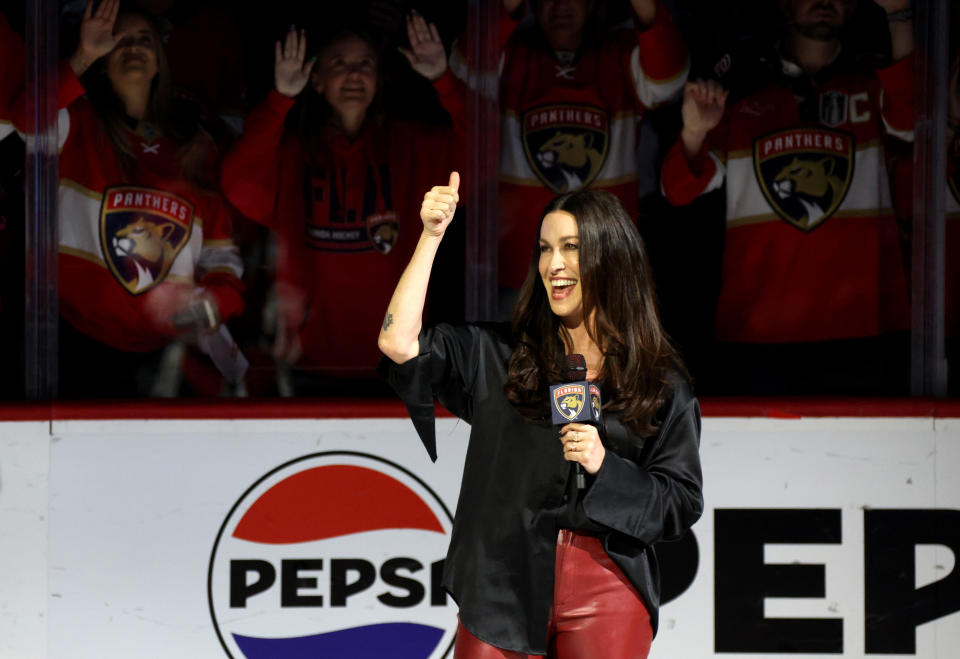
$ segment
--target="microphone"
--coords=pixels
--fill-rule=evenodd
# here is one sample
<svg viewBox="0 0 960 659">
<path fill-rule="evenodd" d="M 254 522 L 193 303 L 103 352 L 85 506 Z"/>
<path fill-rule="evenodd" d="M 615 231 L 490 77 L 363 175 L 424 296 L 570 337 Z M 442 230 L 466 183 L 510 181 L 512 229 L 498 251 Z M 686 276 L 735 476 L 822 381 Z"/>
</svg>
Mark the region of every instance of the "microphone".
<svg viewBox="0 0 960 659">
<path fill-rule="evenodd" d="M 569 354 L 565 356 L 563 373 L 564 383 L 550 386 L 551 414 L 553 424 L 559 428 L 571 422 L 589 424 L 602 429 L 602 402 L 599 388 L 586 380 L 586 363 L 583 354 Z M 581 490 L 585 488 L 585 477 L 582 465 L 575 462 L 577 487 Z"/>
</svg>

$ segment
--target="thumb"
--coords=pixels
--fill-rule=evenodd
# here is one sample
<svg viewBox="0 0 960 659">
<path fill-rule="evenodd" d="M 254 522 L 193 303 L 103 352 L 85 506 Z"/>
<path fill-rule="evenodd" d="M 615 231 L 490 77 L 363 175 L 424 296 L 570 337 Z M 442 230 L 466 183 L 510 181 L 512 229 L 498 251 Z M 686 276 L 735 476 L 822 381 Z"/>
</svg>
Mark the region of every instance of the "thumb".
<svg viewBox="0 0 960 659">
<path fill-rule="evenodd" d="M 458 172 L 454 171 L 450 175 L 449 184 L 447 184 L 457 192 L 459 187 L 460 181 L 460 176 Z"/>
</svg>

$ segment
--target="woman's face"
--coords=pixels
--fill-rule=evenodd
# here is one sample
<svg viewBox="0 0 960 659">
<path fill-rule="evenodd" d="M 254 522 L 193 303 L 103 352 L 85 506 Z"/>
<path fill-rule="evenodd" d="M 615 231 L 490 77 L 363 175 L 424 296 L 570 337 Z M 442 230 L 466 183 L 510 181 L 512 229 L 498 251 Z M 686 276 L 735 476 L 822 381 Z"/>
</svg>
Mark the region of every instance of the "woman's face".
<svg viewBox="0 0 960 659">
<path fill-rule="evenodd" d="M 158 72 L 157 40 L 149 22 L 141 16 L 128 15 L 119 17 L 115 29 L 115 34 L 120 37 L 119 43 L 106 57 L 106 68 L 107 76 L 114 85 L 133 79 L 152 81 Z"/>
<path fill-rule="evenodd" d="M 553 313 L 564 320 L 568 327 L 581 323 L 583 319 L 583 296 L 580 276 L 579 253 L 580 242 L 577 222 L 573 215 L 563 210 L 556 210 L 546 215 L 541 226 L 539 245 L 540 252 L 539 271 Z"/>
<path fill-rule="evenodd" d="M 376 93 L 378 71 L 376 55 L 368 43 L 358 37 L 348 37 L 330 45 L 321 53 L 312 76 L 312 83 L 316 91 L 325 97 L 332 108 L 341 115 L 358 110 L 365 111 L 372 102 Z"/>
</svg>

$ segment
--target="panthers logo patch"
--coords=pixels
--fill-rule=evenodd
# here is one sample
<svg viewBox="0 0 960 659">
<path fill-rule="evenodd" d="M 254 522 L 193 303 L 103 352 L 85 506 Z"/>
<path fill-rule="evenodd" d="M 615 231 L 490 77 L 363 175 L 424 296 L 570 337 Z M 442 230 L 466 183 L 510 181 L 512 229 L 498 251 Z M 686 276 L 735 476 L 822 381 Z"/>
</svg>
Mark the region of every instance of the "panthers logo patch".
<svg viewBox="0 0 960 659">
<path fill-rule="evenodd" d="M 586 391 L 583 385 L 572 384 L 567 386 L 559 387 L 553 392 L 554 396 L 554 405 L 556 409 L 562 416 L 568 420 L 573 420 L 582 411 L 586 397 Z"/>
<path fill-rule="evenodd" d="M 397 214 L 391 210 L 370 215 L 366 220 L 367 232 L 374 247 L 382 254 L 386 255 L 392 250 L 398 239 L 399 235 L 399 224 Z"/>
<path fill-rule="evenodd" d="M 131 294 L 138 295 L 151 289 L 165 279 L 176 257 L 189 240 L 193 224 L 194 208 L 189 201 L 168 192 L 135 186 L 119 186 L 106 189 L 101 207 L 100 226 L 101 246 L 107 265 L 120 284 Z"/>
<path fill-rule="evenodd" d="M 529 165 L 543 184 L 556 194 L 575 191 L 584 188 L 594 180 L 600 171 L 607 155 L 609 143 L 609 121 L 606 113 L 594 107 L 583 105 L 562 104 L 541 106 L 529 110 L 524 114 L 522 122 L 522 140 Z"/>
<path fill-rule="evenodd" d="M 594 422 L 600 422 L 602 410 L 602 406 L 599 388 L 595 385 L 591 384 L 589 387 L 591 404 L 591 411 Z"/>
<path fill-rule="evenodd" d="M 834 214 L 843 202 L 852 181 L 855 159 L 855 137 L 844 132 L 822 128 L 800 128 L 773 133 L 757 139 L 754 144 L 753 163 L 758 182 L 767 200 L 778 215 L 792 225 L 804 231 L 810 231 L 822 224 Z"/>
</svg>

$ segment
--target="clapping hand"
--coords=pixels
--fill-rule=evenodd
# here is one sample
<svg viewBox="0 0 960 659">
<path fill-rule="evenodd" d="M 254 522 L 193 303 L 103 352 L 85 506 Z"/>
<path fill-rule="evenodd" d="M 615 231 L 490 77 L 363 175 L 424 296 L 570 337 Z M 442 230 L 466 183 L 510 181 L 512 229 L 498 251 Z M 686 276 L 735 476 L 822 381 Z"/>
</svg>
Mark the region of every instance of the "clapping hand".
<svg viewBox="0 0 960 659">
<path fill-rule="evenodd" d="M 283 41 L 276 41 L 275 46 L 275 88 L 279 93 L 291 98 L 296 97 L 306 86 L 309 81 L 315 58 L 305 62 L 306 48 L 306 38 L 304 30 L 297 31 L 295 27 L 291 27 Z"/>
<path fill-rule="evenodd" d="M 428 24 L 424 18 L 419 13 L 413 12 L 407 19 L 407 32 L 410 45 L 410 50 L 401 48 L 400 52 L 405 56 L 414 70 L 421 75 L 431 81 L 439 79 L 447 70 L 447 56 L 436 26 L 432 23 Z"/>
<path fill-rule="evenodd" d="M 420 213 L 424 226 L 424 233 L 436 237 L 442 237 L 447 227 L 454 217 L 457 204 L 459 200 L 458 190 L 460 182 L 459 172 L 453 171 L 450 176 L 448 186 L 435 186 L 425 194 Z"/>
<path fill-rule="evenodd" d="M 93 0 L 87 0 L 86 8 L 81 22 L 78 47 L 70 61 L 71 66 L 77 77 L 81 75 L 98 59 L 111 52 L 116 46 L 121 38 L 113 33 L 120 5 L 120 0 L 103 0 L 97 8 L 96 12 L 93 11 Z"/>
</svg>

